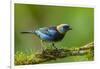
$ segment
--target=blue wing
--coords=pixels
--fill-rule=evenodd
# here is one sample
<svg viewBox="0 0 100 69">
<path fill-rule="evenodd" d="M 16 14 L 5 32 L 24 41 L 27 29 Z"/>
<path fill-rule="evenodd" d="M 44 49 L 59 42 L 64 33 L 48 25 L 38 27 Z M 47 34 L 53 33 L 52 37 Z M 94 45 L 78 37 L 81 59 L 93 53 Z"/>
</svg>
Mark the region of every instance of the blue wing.
<svg viewBox="0 0 100 69">
<path fill-rule="evenodd" d="M 45 28 L 40 28 L 40 29 L 35 31 L 38 36 L 43 40 L 53 41 L 51 40 L 53 40 L 56 33 L 56 30 L 48 28 L 49 27 L 43 27 Z"/>
</svg>

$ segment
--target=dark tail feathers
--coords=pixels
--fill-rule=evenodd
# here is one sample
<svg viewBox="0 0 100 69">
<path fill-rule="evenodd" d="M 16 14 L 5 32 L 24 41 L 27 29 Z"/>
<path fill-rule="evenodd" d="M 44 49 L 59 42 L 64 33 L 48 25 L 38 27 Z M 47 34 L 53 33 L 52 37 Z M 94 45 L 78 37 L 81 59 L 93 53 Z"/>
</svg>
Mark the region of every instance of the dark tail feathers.
<svg viewBox="0 0 100 69">
<path fill-rule="evenodd" d="M 33 31 L 27 31 L 23 32 L 20 33 L 24 34 L 33 34 L 35 32 Z"/>
</svg>

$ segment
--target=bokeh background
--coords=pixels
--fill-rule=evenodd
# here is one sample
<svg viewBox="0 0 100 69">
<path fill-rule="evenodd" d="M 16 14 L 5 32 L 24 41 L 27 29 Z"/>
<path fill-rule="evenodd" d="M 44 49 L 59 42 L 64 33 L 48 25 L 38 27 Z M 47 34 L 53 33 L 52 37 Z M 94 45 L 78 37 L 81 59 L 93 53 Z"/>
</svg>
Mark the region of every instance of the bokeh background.
<svg viewBox="0 0 100 69">
<path fill-rule="evenodd" d="M 94 9 L 92 8 L 76 7 L 60 6 L 56 6 L 40 5 L 24 4 L 17 4 L 17 2 L 14 6 L 14 10 L 15 24 L 14 22 L 15 29 L 14 34 L 15 32 L 15 54 L 18 51 L 25 52 L 23 53 L 30 54 L 30 52 L 31 52 L 35 53 L 40 51 L 41 46 L 40 39 L 34 35 L 30 34 L 22 34 L 19 32 L 25 31 L 37 29 L 43 27 L 55 26 L 61 24 L 65 23 L 70 25 L 72 27 L 72 31 L 69 31 L 66 35 L 64 39 L 60 42 L 56 43 L 56 46 L 59 48 L 73 48 L 80 47 L 88 43 L 93 42 L 94 38 Z M 86 60 L 87 58 L 83 56 L 75 56 L 77 57 L 72 57 L 61 59 L 62 60 L 52 61 L 47 62 L 45 63 L 56 62 L 61 62 L 72 61 L 76 61 L 78 59 L 82 60 Z"/>
</svg>

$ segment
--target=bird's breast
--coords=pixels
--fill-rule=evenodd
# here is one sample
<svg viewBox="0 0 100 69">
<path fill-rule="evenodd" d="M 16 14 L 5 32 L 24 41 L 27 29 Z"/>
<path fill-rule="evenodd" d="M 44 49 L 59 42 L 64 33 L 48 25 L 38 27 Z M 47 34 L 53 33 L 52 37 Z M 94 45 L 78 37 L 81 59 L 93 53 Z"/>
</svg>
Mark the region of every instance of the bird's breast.
<svg viewBox="0 0 100 69">
<path fill-rule="evenodd" d="M 54 36 L 54 40 L 52 41 L 58 42 L 56 41 L 60 41 L 64 38 L 64 34 L 60 34 L 58 33 Z"/>
</svg>

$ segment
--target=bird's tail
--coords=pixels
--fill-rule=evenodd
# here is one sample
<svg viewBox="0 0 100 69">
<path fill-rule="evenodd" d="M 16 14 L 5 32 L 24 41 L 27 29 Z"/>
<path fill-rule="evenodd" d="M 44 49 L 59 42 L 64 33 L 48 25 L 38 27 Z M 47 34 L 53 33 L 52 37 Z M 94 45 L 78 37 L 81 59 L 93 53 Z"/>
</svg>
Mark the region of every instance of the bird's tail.
<svg viewBox="0 0 100 69">
<path fill-rule="evenodd" d="M 35 34 L 35 31 L 26 31 L 24 32 L 20 32 L 23 34 Z"/>
</svg>

